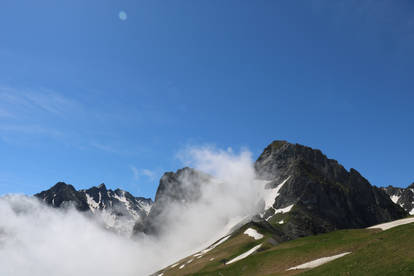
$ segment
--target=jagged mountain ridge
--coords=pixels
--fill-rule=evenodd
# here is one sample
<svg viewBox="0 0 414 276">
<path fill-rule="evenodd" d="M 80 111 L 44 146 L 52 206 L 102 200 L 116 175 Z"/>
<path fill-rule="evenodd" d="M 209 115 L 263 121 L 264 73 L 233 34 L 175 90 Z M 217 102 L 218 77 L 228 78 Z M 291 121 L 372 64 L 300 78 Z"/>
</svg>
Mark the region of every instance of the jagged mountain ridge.
<svg viewBox="0 0 414 276">
<path fill-rule="evenodd" d="M 414 183 L 413 183 L 406 188 L 393 187 L 392 185 L 389 186 L 381 188 L 389 195 L 391 200 L 395 203 L 399 205 L 412 215 L 414 215 Z"/>
<path fill-rule="evenodd" d="M 264 209 L 253 221 L 259 221 L 274 230 L 276 240 L 280 241 L 347 228 L 360 228 L 404 217 L 408 214 L 400 207 L 392 202 L 382 189 L 373 186 L 354 169 L 347 170 L 335 160 L 328 158 L 319 150 L 297 144 L 292 144 L 285 141 L 275 141 L 266 147 L 254 164 L 258 178 L 267 181 Z M 73 186 L 60 182 L 48 190 L 34 195 L 54 207 L 64 206 L 70 202 L 79 210 L 93 212 L 110 208 L 112 213 L 116 217 L 128 216 L 135 224 L 133 233 L 157 234 L 162 232 L 164 223 L 161 213 L 170 208 L 171 204 L 186 204 L 197 200 L 200 196 L 201 186 L 209 182 L 213 177 L 191 168 L 186 167 L 175 172 L 167 172 L 161 178 L 156 194 L 154 203 L 149 199 L 134 197 L 127 192 L 118 189 L 114 191 L 106 189 L 105 184 L 85 190 L 76 191 Z"/>
<path fill-rule="evenodd" d="M 264 212 L 258 215 L 254 220 L 259 220 L 274 232 L 276 240 L 280 241 L 347 228 L 361 228 L 380 223 L 405 217 L 407 213 L 397 205 L 393 203 L 383 191 L 372 185 L 354 169 L 347 170 L 335 160 L 328 158 L 319 150 L 297 144 L 292 144 L 285 141 L 273 141 L 261 154 L 254 165 L 258 178 L 267 181 L 265 197 Z M 185 168 L 174 173 L 170 172 L 165 174 L 160 181 L 153 209 L 145 219 L 136 224 L 134 232 L 143 232 L 149 234 L 158 232 L 158 226 L 162 227 L 162 223 L 159 219 L 159 214 L 172 202 L 189 201 L 188 194 L 195 194 L 190 200 L 196 200 L 200 185 L 200 179 L 205 182 L 210 177 L 200 178 L 200 172 L 190 168 Z"/>
<path fill-rule="evenodd" d="M 148 215 L 153 203 L 151 198 L 135 197 L 128 192 L 120 189 L 112 190 L 106 188 L 105 184 L 101 184 L 97 186 L 86 189 L 77 190 L 71 185 L 63 182 L 59 182 L 49 189 L 33 195 L 40 200 L 53 207 L 57 208 L 61 208 L 72 204 L 76 209 L 82 212 L 89 212 L 93 214 L 97 212 L 106 212 L 107 216 L 105 222 L 109 228 L 114 227 L 117 220 L 121 219 L 128 221 L 133 224 L 137 221 L 141 220 Z"/>
<path fill-rule="evenodd" d="M 327 158 L 321 151 L 297 144 L 292 144 L 285 141 L 274 141 L 264 151 L 256 161 L 255 166 L 258 177 L 269 181 L 268 185 L 269 191 L 277 189 L 278 193 L 271 208 L 267 209 L 263 217 L 271 224 L 293 238 L 332 231 L 337 229 L 352 228 L 360 228 L 404 217 L 408 214 L 401 208 L 393 203 L 383 191 L 372 185 L 354 169 L 347 170 L 335 160 Z"/>
</svg>

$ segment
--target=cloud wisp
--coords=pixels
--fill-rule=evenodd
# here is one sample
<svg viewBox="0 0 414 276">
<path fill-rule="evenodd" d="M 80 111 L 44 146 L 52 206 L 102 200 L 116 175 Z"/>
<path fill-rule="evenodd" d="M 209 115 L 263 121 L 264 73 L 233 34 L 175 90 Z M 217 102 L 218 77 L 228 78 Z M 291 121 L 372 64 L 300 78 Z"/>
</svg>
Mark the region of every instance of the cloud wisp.
<svg viewBox="0 0 414 276">
<path fill-rule="evenodd" d="M 176 203 L 162 213 L 163 222 L 169 230 L 157 237 L 140 235 L 134 239 L 107 231 L 100 226 L 99 222 L 72 209 L 60 210 L 47 207 L 33 198 L 15 195 L 0 197 L 0 275 L 32 276 L 54 274 L 65 275 L 147 275 L 205 247 L 223 236 L 238 222 L 257 213 L 262 187 L 256 181 L 250 152 L 246 151 L 236 154 L 232 152 L 206 148 L 189 148 L 184 153 L 186 163 L 213 176 L 207 183 L 202 183 L 201 194 L 198 200 L 184 204 Z"/>
<path fill-rule="evenodd" d="M 155 181 L 158 174 L 154 171 L 147 169 L 139 169 L 136 167 L 132 165 L 131 164 L 130 168 L 133 175 L 133 179 L 136 181 L 140 180 L 141 177 L 144 177 L 151 181 Z"/>
<path fill-rule="evenodd" d="M 2 104 L 2 109 L 15 117 L 26 115 L 33 116 L 35 113 L 40 112 L 50 113 L 56 115 L 66 115 L 71 110 L 79 108 L 79 104 L 75 101 L 66 97 L 61 94 L 51 90 L 41 89 L 37 91 L 15 89 L 10 87 L 0 86 L 0 97 Z"/>
</svg>

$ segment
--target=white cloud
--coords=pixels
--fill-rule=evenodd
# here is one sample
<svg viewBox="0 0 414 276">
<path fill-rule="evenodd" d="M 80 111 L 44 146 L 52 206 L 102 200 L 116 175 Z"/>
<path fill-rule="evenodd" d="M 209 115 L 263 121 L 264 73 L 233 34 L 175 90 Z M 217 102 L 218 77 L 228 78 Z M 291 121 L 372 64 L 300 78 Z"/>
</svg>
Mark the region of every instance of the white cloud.
<svg viewBox="0 0 414 276">
<path fill-rule="evenodd" d="M 138 180 L 140 175 L 139 171 L 136 167 L 131 165 L 130 168 L 133 174 L 133 176 L 134 180 Z"/>
<path fill-rule="evenodd" d="M 4 141 L 19 141 L 30 140 L 33 135 L 40 135 L 55 138 L 62 138 L 65 136 L 62 131 L 67 132 L 67 130 L 62 128 L 62 118 L 69 118 L 72 114 L 76 114 L 80 112 L 81 108 L 80 104 L 75 101 L 64 96 L 60 93 L 54 91 L 43 89 L 34 90 L 26 89 L 19 89 L 0 85 L 0 119 L 1 117 L 0 132 Z M 56 119 L 59 119 L 59 123 L 56 123 Z M 16 137 L 22 138 L 16 140 Z"/>
<path fill-rule="evenodd" d="M 150 180 L 155 180 L 157 176 L 157 173 L 151 170 L 147 169 L 139 169 L 134 166 L 131 165 L 130 168 L 133 174 L 133 176 L 134 180 L 138 180 L 142 175 Z"/>
<path fill-rule="evenodd" d="M 156 175 L 153 171 L 146 169 L 142 169 L 141 171 L 142 175 L 146 176 L 147 177 L 152 180 L 155 179 Z"/>
<path fill-rule="evenodd" d="M 262 187 L 255 184 L 255 176 L 250 152 L 244 151 L 236 153 L 208 148 L 189 148 L 183 155 L 191 166 L 215 176 L 214 180 L 203 183 L 199 200 L 185 205 L 173 204 L 162 214 L 164 226 L 169 229 L 157 238 L 142 235 L 133 240 L 107 231 L 100 227 L 92 220 L 73 210 L 61 211 L 43 206 L 33 199 L 20 196 L 9 196 L 0 198 L 0 275 L 29 276 L 51 275 L 59 271 L 59 275 L 65 276 L 74 275 L 98 275 L 102 276 L 123 275 L 147 275 L 203 248 L 223 235 L 229 230 L 229 224 L 236 222 L 257 212 L 256 206 Z M 141 169 L 131 166 L 131 170 L 135 176 L 145 175 L 152 176 L 152 171 Z M 183 178 L 184 183 L 188 186 L 187 179 Z"/>
</svg>

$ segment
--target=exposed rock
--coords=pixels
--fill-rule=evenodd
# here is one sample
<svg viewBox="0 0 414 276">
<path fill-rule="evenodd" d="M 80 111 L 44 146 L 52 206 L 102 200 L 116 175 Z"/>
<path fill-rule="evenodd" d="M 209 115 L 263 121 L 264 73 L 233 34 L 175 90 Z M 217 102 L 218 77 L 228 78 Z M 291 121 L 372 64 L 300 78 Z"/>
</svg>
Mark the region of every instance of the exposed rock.
<svg viewBox="0 0 414 276">
<path fill-rule="evenodd" d="M 382 188 L 390 197 L 391 200 L 395 203 L 399 205 L 412 215 L 414 215 L 414 183 L 413 183 L 406 188 L 401 188 L 390 186 Z"/>
<path fill-rule="evenodd" d="M 201 195 L 201 187 L 203 183 L 207 183 L 211 178 L 206 174 L 191 168 L 186 167 L 175 172 L 167 172 L 161 177 L 156 194 L 154 203 L 148 216 L 142 220 L 138 221 L 134 227 L 134 232 L 137 233 L 142 232 L 148 234 L 157 234 L 163 231 L 163 227 L 166 223 L 164 222 L 169 219 L 166 215 L 166 211 L 170 209 L 173 204 L 187 204 L 196 201 Z"/>
<path fill-rule="evenodd" d="M 134 197 L 129 193 L 120 189 L 112 190 L 108 190 L 104 184 L 85 190 L 81 190 L 77 191 L 72 185 L 60 181 L 48 190 L 33 195 L 54 208 L 63 208 L 72 205 L 78 210 L 84 212 L 89 212 L 93 214 L 97 212 L 105 214 L 104 223 L 107 228 L 111 228 L 117 230 L 117 222 L 121 219 L 131 224 L 131 229 L 137 220 L 141 220 L 148 215 L 153 203 L 151 199 L 140 197 Z M 125 225 L 119 225 L 122 227 Z"/>
<path fill-rule="evenodd" d="M 42 200 L 49 205 L 57 208 L 66 206 L 69 204 L 73 204 L 77 209 L 81 211 L 85 211 L 89 210 L 89 206 L 87 203 L 85 194 L 81 192 L 76 191 L 72 185 L 63 182 L 59 182 L 49 189 L 36 194 L 34 196 Z"/>
<path fill-rule="evenodd" d="M 297 144 L 292 144 L 285 141 L 273 141 L 264 151 L 255 163 L 256 172 L 260 178 L 270 181 L 269 188 L 275 188 L 281 183 L 286 180 L 280 189 L 272 207 L 263 216 L 275 227 L 283 229 L 285 234 L 293 238 L 332 231 L 337 229 L 366 227 L 375 224 L 401 218 L 407 215 L 404 210 L 392 202 L 382 190 L 373 186 L 354 169 L 347 170 L 335 160 L 327 158 L 321 151 Z M 277 223 L 283 219 L 283 224 Z"/>
</svg>

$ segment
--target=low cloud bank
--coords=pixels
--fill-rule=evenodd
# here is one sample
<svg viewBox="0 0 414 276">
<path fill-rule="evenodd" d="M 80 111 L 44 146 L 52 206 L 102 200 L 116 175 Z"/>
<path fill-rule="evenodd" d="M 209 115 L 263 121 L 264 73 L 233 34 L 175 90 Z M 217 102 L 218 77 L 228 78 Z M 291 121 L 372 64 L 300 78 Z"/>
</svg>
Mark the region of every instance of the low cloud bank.
<svg viewBox="0 0 414 276">
<path fill-rule="evenodd" d="M 34 198 L 21 195 L 10 195 L 0 198 L 0 275 L 32 276 L 43 275 L 108 275 L 147 275 L 203 248 L 223 236 L 238 222 L 259 212 L 259 203 L 262 196 L 262 183 L 256 181 L 250 152 L 244 151 L 237 153 L 209 148 L 190 148 L 181 153 L 183 163 L 213 176 L 213 180 L 202 185 L 201 196 L 197 201 L 186 204 L 176 204 L 163 213 L 165 224 L 169 230 L 157 238 L 143 235 L 134 239 L 105 230 L 99 222 L 99 218 L 92 219 L 71 208 L 60 210 L 47 207 Z"/>
</svg>

